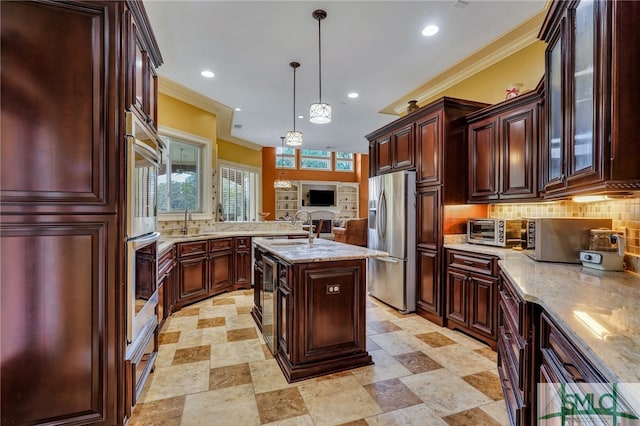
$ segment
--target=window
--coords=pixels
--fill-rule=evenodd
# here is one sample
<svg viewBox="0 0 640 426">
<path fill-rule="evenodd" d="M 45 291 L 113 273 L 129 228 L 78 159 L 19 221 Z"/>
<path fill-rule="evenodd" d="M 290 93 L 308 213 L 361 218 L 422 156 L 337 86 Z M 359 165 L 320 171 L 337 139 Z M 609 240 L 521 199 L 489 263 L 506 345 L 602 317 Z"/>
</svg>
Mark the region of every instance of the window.
<svg viewBox="0 0 640 426">
<path fill-rule="evenodd" d="M 258 171 L 247 167 L 229 163 L 225 163 L 220 165 L 220 184 L 219 197 L 222 208 L 222 214 L 225 221 L 250 221 L 258 219 L 260 183 Z"/>
<path fill-rule="evenodd" d="M 299 152 L 301 152 L 300 169 L 323 170 L 332 170 L 331 163 L 331 151 L 313 150 L 309 150 L 303 149 Z"/>
<path fill-rule="evenodd" d="M 159 131 L 160 139 L 166 144 L 166 148 L 163 152 L 158 174 L 158 214 L 165 215 L 164 219 L 168 219 L 168 215 L 180 215 L 187 209 L 199 218 L 211 218 L 210 185 L 210 171 L 211 167 L 205 159 L 210 158 L 210 140 L 173 129 L 161 127 Z"/>
<path fill-rule="evenodd" d="M 354 172 L 354 154 L 346 152 L 335 152 L 335 171 L 343 171 Z"/>
<path fill-rule="evenodd" d="M 276 168 L 283 168 L 296 169 L 296 150 L 293 148 L 284 147 L 286 148 L 278 147 L 276 149 Z"/>
</svg>

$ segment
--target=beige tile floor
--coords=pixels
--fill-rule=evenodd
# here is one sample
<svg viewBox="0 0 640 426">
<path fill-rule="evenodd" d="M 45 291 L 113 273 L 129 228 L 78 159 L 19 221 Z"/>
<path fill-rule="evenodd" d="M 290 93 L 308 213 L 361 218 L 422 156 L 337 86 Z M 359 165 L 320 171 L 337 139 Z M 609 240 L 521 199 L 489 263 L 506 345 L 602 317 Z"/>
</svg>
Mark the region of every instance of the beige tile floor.
<svg viewBox="0 0 640 426">
<path fill-rule="evenodd" d="M 502 425 L 508 422 L 496 366 L 496 354 L 490 348 L 461 333 L 442 328 L 414 314 L 402 315 L 373 298 L 367 299 L 367 348 L 374 361 L 374 365 L 294 383 L 288 384 L 265 344 L 250 314 L 253 298 L 253 291 L 238 291 L 220 295 L 183 309 L 167 320 L 160 335 L 159 353 L 155 367 L 134 410 L 130 426 L 149 425 L 354 425 Z"/>
</svg>

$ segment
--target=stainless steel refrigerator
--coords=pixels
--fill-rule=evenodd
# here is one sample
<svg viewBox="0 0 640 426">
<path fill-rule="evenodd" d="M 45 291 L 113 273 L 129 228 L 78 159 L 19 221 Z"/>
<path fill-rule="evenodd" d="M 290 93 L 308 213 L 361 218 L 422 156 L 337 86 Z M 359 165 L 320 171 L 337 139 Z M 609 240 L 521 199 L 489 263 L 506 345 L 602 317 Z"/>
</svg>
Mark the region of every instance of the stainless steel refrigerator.
<svg viewBox="0 0 640 426">
<path fill-rule="evenodd" d="M 402 171 L 369 178 L 368 197 L 368 247 L 390 253 L 388 258 L 370 258 L 367 262 L 367 282 L 369 294 L 404 313 L 415 311 L 416 299 L 415 255 L 416 221 L 415 171 Z"/>
</svg>

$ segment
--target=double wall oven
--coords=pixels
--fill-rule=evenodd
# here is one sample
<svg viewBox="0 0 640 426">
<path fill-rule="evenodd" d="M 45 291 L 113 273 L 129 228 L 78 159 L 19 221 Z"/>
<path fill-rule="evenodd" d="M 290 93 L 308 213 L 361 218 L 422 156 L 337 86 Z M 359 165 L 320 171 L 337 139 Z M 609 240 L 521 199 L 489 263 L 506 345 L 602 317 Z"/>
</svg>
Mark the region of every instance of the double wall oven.
<svg viewBox="0 0 640 426">
<path fill-rule="evenodd" d="M 145 127 L 132 112 L 126 112 L 127 132 L 127 234 L 126 238 L 127 264 L 126 320 L 127 359 L 136 359 L 136 353 L 144 349 L 154 332 L 157 325 L 156 311 L 158 302 L 157 283 L 157 244 L 160 234 L 157 229 L 157 179 L 160 160 L 160 149 L 159 142 L 155 136 L 147 132 Z"/>
</svg>

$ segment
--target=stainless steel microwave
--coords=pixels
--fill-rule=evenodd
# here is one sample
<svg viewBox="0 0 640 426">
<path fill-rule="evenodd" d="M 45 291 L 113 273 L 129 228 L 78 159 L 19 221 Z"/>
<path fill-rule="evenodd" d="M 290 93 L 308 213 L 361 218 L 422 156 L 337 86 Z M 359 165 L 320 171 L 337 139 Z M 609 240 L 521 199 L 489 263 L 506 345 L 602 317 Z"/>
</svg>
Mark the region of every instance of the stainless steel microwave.
<svg viewBox="0 0 640 426">
<path fill-rule="evenodd" d="M 478 244 L 502 247 L 512 247 L 521 245 L 521 235 L 522 221 L 518 219 L 488 218 L 474 218 L 468 219 L 467 234 L 467 242 L 474 244 Z"/>
<path fill-rule="evenodd" d="M 526 220 L 527 226 L 527 246 L 526 255 L 537 261 L 568 263 L 580 263 L 580 251 L 588 249 L 590 240 L 590 230 L 600 228 L 612 228 L 612 219 L 608 218 L 536 218 Z M 533 242 L 532 248 L 529 240 Z"/>
</svg>

